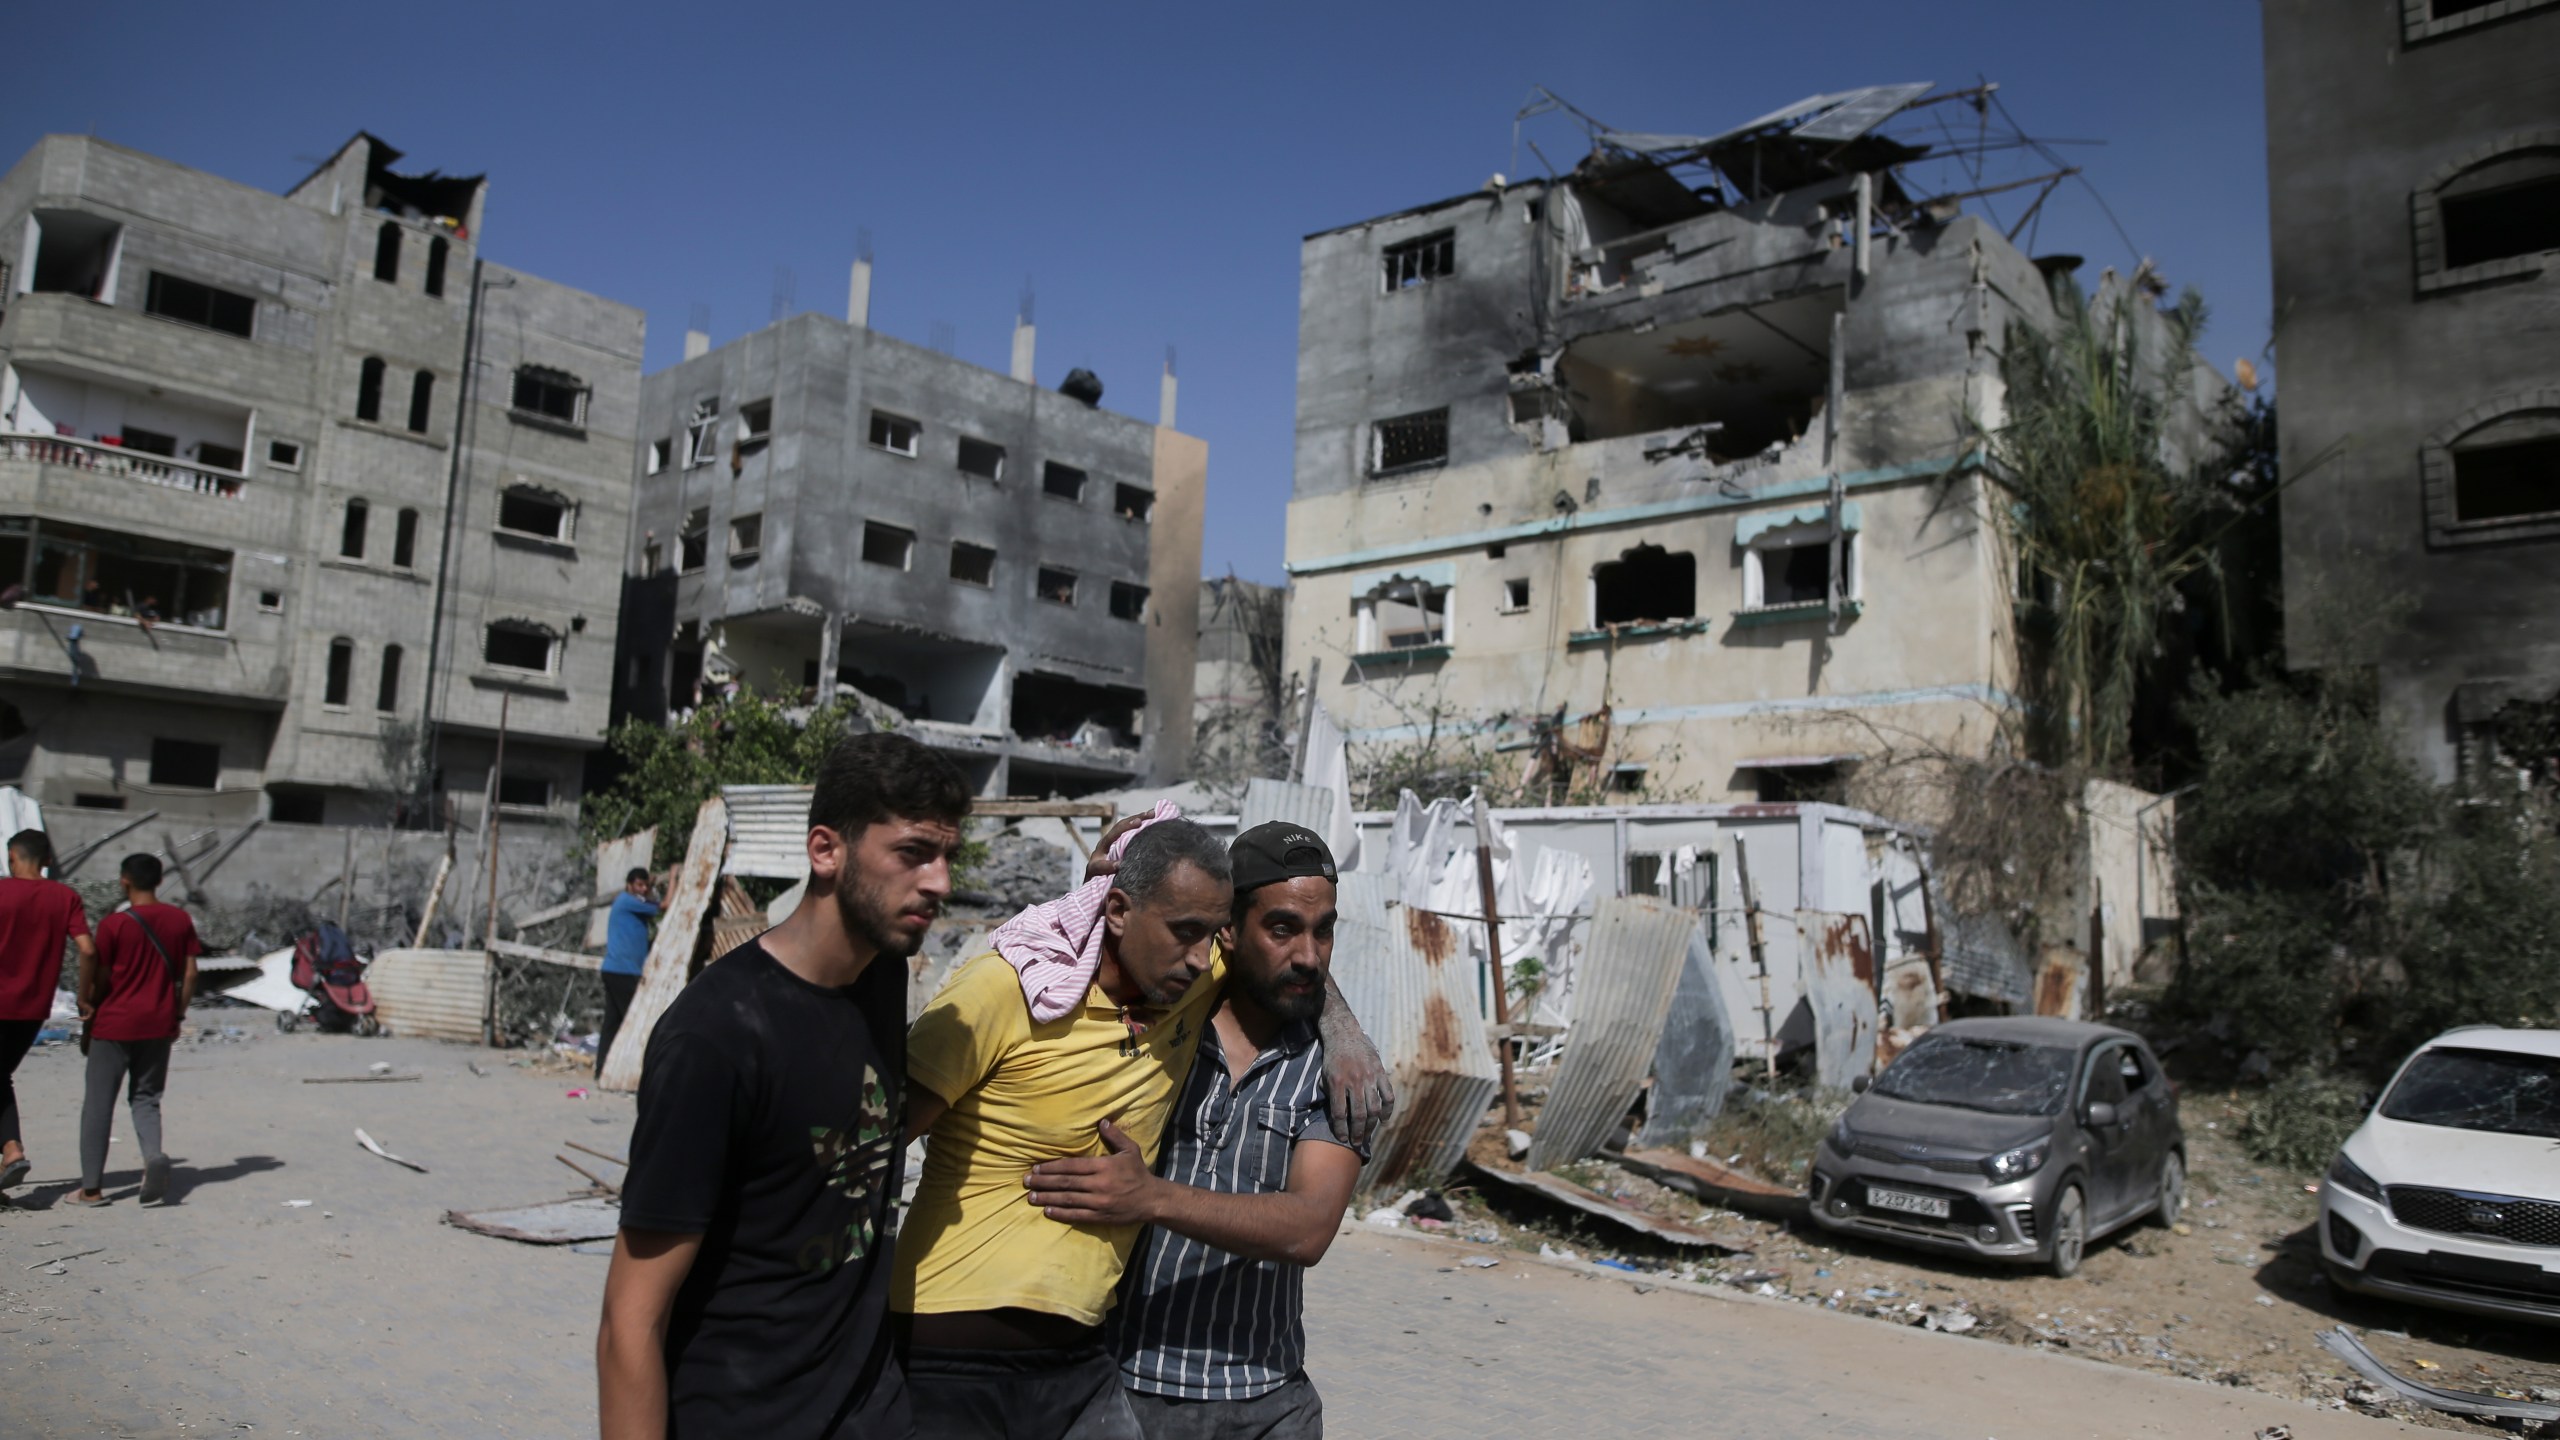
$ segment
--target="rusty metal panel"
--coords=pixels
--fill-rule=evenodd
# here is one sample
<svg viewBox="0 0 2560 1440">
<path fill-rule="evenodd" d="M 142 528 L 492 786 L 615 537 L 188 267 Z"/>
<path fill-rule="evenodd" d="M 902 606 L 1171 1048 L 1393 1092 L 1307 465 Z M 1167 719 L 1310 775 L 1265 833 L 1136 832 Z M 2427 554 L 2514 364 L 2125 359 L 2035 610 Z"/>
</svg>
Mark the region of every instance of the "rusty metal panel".
<svg viewBox="0 0 2560 1440">
<path fill-rule="evenodd" d="M 795 785 L 732 785 L 722 787 L 721 797 L 728 807 L 730 835 L 724 874 L 797 881 L 808 873 L 807 844 L 809 807 L 814 787 Z"/>
<path fill-rule="evenodd" d="M 1399 1099 L 1394 1114 L 1376 1141 L 1360 1182 L 1365 1187 L 1446 1173 L 1456 1165 L 1499 1086 L 1496 1064 L 1477 1008 L 1474 967 L 1456 930 L 1437 916 L 1393 902 L 1388 876 L 1357 872 L 1341 876 L 1333 975 L 1346 1000 L 1395 1076 Z"/>
<path fill-rule="evenodd" d="M 721 863 L 728 846 L 728 811 L 722 797 L 712 797 L 701 805 L 684 860 L 679 868 L 644 967 L 642 978 L 597 1085 L 602 1088 L 629 1091 L 637 1089 L 648 1039 L 656 1021 L 690 979 L 693 959 L 718 890 Z"/>
<path fill-rule="evenodd" d="M 1796 917 L 1805 967 L 1805 994 L 1813 1019 L 1815 1071 L 1819 1085 L 1845 1088 L 1853 1078 L 1873 1073 L 1879 1029 L 1874 963 L 1867 916 L 1804 909 Z"/>
<path fill-rule="evenodd" d="M 1665 1024 L 1652 1061 L 1653 1085 L 1637 1144 L 1652 1146 L 1685 1144 L 1719 1113 L 1730 1086 L 1736 1039 L 1704 924 L 1693 930 Z"/>
<path fill-rule="evenodd" d="M 394 949 L 381 951 L 366 972 L 366 984 L 374 999 L 378 1018 L 397 1035 L 477 1044 L 482 1040 L 491 972 L 490 955 L 480 950 Z"/>
<path fill-rule="evenodd" d="M 1595 912 L 1573 1001 L 1573 1021 L 1546 1101 L 1540 1112 L 1527 1161 L 1528 1169 L 1539 1170 L 1580 1158 L 1597 1148 L 1628 1110 L 1643 1083 L 1658 1046 L 1698 923 L 1695 914 L 1647 895 L 1604 899 Z"/>
<path fill-rule="evenodd" d="M 2086 964 L 2081 952 L 2058 946 L 2043 952 L 2035 977 L 2033 996 L 2034 1015 L 2073 1019 L 2082 1018 L 2083 1000 L 2086 988 Z"/>
</svg>

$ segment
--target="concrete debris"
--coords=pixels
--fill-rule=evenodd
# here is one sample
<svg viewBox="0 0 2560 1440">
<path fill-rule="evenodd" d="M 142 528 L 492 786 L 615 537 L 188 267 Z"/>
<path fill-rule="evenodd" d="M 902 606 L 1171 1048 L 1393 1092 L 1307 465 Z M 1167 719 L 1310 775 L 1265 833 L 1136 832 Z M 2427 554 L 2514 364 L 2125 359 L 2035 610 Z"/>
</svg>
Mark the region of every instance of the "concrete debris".
<svg viewBox="0 0 2560 1440">
<path fill-rule="evenodd" d="M 988 839 L 986 861 L 973 878 L 973 890 L 986 898 L 980 903 L 1009 914 L 1054 898 L 1072 888 L 1082 873 L 1082 863 L 1061 847 L 1010 829 Z"/>
<path fill-rule="evenodd" d="M 1469 1162 L 1463 1167 L 1470 1178 L 1565 1206 L 1585 1215 L 1664 1243 L 1691 1249 L 1709 1249 L 1722 1253 L 1736 1253 L 1733 1248 L 1705 1232 L 1622 1205 L 1583 1186 L 1549 1173 L 1500 1171 Z"/>
<path fill-rule="evenodd" d="M 1706 1158 L 1667 1150 L 1632 1149 L 1615 1158 L 1627 1169 L 1663 1185 L 1735 1211 L 1783 1220 L 1804 1213 L 1804 1200 L 1800 1191 L 1761 1179 Z"/>
</svg>

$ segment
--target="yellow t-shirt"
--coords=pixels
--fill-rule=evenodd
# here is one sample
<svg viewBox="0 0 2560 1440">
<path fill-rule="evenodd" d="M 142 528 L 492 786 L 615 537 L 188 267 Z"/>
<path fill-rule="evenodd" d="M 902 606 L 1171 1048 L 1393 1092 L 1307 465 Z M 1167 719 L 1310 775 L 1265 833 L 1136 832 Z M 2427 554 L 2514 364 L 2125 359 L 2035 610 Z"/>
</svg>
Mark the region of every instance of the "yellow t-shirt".
<svg viewBox="0 0 2560 1440">
<path fill-rule="evenodd" d="M 938 1313 L 1016 1307 L 1060 1315 L 1088 1325 L 1102 1322 L 1140 1226 L 1063 1225 L 1031 1205 L 1022 1181 L 1029 1167 L 1046 1159 L 1104 1154 L 1096 1123 L 1108 1116 L 1139 1144 L 1150 1166 L 1222 989 L 1224 956 L 1167 1011 L 1137 1010 L 1146 1032 L 1134 1037 L 1123 1011 L 1096 984 L 1078 1013 L 1034 1026 L 1017 972 L 992 951 L 957 968 L 911 1028 L 908 1045 L 909 1079 L 950 1102 L 930 1133 L 918 1190 L 897 1238 L 892 1307 L 898 1313 Z"/>
</svg>

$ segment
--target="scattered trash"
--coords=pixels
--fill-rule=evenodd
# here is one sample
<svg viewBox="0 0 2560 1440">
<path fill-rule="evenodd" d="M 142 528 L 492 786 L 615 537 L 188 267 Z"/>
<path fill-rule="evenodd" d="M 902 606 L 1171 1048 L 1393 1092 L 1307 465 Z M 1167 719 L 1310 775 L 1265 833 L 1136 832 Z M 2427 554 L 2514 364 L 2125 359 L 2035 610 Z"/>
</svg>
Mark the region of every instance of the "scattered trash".
<svg viewBox="0 0 2560 1440">
<path fill-rule="evenodd" d="M 589 1256 L 610 1257 L 614 1251 L 614 1244 L 610 1241 L 590 1241 L 571 1244 L 568 1248 L 570 1253 Z"/>
<path fill-rule="evenodd" d="M 368 1066 L 369 1073 L 380 1075 L 391 1073 L 392 1066 L 386 1061 L 375 1061 Z"/>
<path fill-rule="evenodd" d="M 1542 1258 L 1572 1261 L 1578 1260 L 1579 1256 L 1572 1249 L 1553 1247 L 1541 1241 L 1539 1253 Z"/>
<path fill-rule="evenodd" d="M 1599 1266 L 1632 1273 L 1641 1273 L 1640 1267 L 1625 1261 L 1607 1258 L 1599 1258 L 1592 1262 Z"/>
<path fill-rule="evenodd" d="M 1507 1155 L 1515 1161 L 1525 1157 L 1531 1145 L 1532 1138 L 1527 1132 L 1514 1128 L 1505 1131 Z"/>
<path fill-rule="evenodd" d="M 1390 1206 L 1381 1206 L 1372 1209 L 1362 1217 L 1364 1223 L 1400 1229 L 1404 1219 L 1402 1212 Z"/>
<path fill-rule="evenodd" d="M 94 1247 L 87 1250 L 74 1252 L 57 1257 L 48 1257 L 26 1267 L 30 1271 L 54 1266 L 52 1273 L 64 1273 L 59 1267 L 68 1261 L 102 1253 L 104 1247 Z"/>
<path fill-rule="evenodd" d="M 1706 1233 L 1679 1222 L 1661 1218 L 1623 1204 L 1553 1174 L 1541 1172 L 1515 1172 L 1496 1170 L 1470 1163 L 1465 1168 L 1470 1176 L 1571 1208 L 1587 1216 L 1599 1218 L 1668 1244 L 1736 1254 L 1734 1248 Z"/>
<path fill-rule="evenodd" d="M 1495 1257 L 1478 1257 L 1469 1257 L 1461 1261 L 1462 1265 L 1469 1268 L 1493 1268 L 1501 1262 Z"/>
<path fill-rule="evenodd" d="M 294 1199 L 281 1202 L 282 1208 L 304 1208 L 312 1206 L 315 1202 L 308 1199 Z"/>
<path fill-rule="evenodd" d="M 2390 1397 L 2378 1393 L 2367 1399 L 2358 1399 L 2358 1389 L 2370 1391 L 2377 1387 L 2410 1401 L 2447 1413 L 2504 1421 L 2560 1422 L 2560 1404 L 2513 1400 L 2494 1395 L 2439 1387 L 2407 1379 L 2394 1373 L 2342 1327 L 2319 1332 L 2318 1342 L 2372 1382 L 2373 1386 L 2349 1386 L 2347 1402 L 2366 1408 L 2382 1408 Z"/>
<path fill-rule="evenodd" d="M 1924 1322 L 1925 1328 L 1948 1334 L 1964 1334 L 1977 1327 L 1979 1318 L 1970 1313 L 1959 1310 L 1945 1314 L 1928 1316 Z"/>
<path fill-rule="evenodd" d="M 1445 1223 L 1455 1218 L 1455 1212 L 1438 1192 L 1424 1191 L 1410 1203 L 1403 1206 L 1403 1212 L 1408 1218 L 1420 1221 L 1436 1221 Z"/>
<path fill-rule="evenodd" d="M 2255 1303 L 2262 1306 L 2271 1307 L 2277 1302 L 2270 1296 L 2262 1294 L 2255 1297 Z"/>
<path fill-rule="evenodd" d="M 301 1084 L 374 1083 L 416 1082 L 423 1077 L 418 1073 L 393 1074 L 379 1072 L 363 1075 L 323 1077 L 304 1077 Z"/>
<path fill-rule="evenodd" d="M 475 1061 L 466 1061 L 466 1068 L 476 1076 L 485 1078 L 490 1072 Z"/>
<path fill-rule="evenodd" d="M 581 1099 L 588 1098 L 589 1092 L 586 1088 L 574 1088 L 566 1092 L 565 1098 L 574 1099 Z"/>
<path fill-rule="evenodd" d="M 2289 1426 L 2278 1424 L 2261 1429 L 2254 1434 L 2251 1440 L 2293 1440 L 2293 1433 Z"/>
<path fill-rule="evenodd" d="M 1783 1272 L 1767 1270 L 1752 1270 L 1733 1277 L 1733 1283 L 1746 1286 L 1775 1281 L 1783 1278 Z"/>
<path fill-rule="evenodd" d="M 2186 1236 L 2193 1234 L 2192 1227 L 2180 1221 L 2171 1227 L 2175 1235 Z"/>
<path fill-rule="evenodd" d="M 2416 1368 L 2426 1371 L 2438 1370 L 2442 1368 L 2438 1362 L 2422 1358 L 2413 1361 Z"/>
<path fill-rule="evenodd" d="M 354 1131 L 355 1137 L 361 1146 L 377 1156 L 421 1174 L 429 1173 L 427 1167 L 391 1154 L 359 1127 Z"/>
</svg>

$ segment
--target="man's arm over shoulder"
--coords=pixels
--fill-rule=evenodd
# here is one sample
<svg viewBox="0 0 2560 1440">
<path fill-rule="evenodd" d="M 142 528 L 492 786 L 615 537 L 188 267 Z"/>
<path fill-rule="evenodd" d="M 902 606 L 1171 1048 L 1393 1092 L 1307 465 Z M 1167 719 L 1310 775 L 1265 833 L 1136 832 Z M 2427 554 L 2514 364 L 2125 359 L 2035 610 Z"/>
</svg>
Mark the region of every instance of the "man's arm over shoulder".
<svg viewBox="0 0 2560 1440">
<path fill-rule="evenodd" d="M 1254 1194 L 1214 1192 L 1172 1182 L 1151 1172 L 1134 1142 L 1107 1119 L 1100 1124 L 1106 1155 L 1043 1162 L 1025 1176 L 1031 1203 L 1062 1223 L 1111 1225 L 1150 1223 L 1249 1259 L 1313 1266 L 1326 1252 L 1349 1203 L 1362 1161 L 1357 1152 L 1331 1140 L 1328 1128 L 1295 1142 L 1285 1189 Z"/>
<path fill-rule="evenodd" d="M 930 1129 L 952 1102 L 984 1082 L 1013 1048 L 1029 1037 L 1029 1008 L 1015 970 L 992 952 L 963 963 L 927 1005 L 907 1037 L 908 1096 L 906 1137 L 910 1140 Z"/>
</svg>

